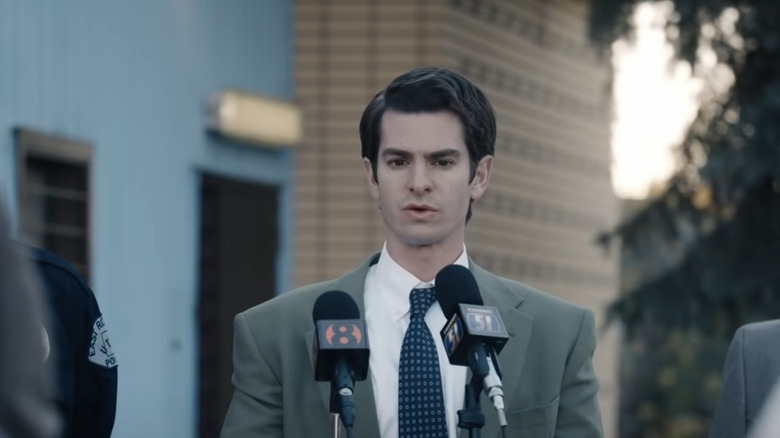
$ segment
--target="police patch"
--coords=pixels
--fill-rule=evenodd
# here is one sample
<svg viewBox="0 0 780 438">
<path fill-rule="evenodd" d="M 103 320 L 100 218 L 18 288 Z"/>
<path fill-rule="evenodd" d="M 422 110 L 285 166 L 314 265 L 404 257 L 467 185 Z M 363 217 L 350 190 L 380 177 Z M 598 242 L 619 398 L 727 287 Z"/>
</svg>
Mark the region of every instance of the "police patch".
<svg viewBox="0 0 780 438">
<path fill-rule="evenodd" d="M 103 367 L 110 368 L 117 366 L 118 364 L 110 343 L 105 324 L 101 315 L 96 320 L 93 325 L 93 331 L 91 337 L 88 359 L 92 362 Z"/>
</svg>

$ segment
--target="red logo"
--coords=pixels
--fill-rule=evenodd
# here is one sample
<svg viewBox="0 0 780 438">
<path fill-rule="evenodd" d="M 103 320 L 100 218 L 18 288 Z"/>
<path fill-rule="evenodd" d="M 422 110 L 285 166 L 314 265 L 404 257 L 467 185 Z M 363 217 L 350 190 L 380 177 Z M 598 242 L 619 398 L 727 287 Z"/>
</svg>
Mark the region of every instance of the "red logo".
<svg viewBox="0 0 780 438">
<path fill-rule="evenodd" d="M 345 346 L 349 344 L 360 345 L 362 340 L 362 330 L 355 324 L 330 324 L 326 329 L 325 334 L 325 338 L 328 344 L 333 345 L 335 342 Z"/>
</svg>

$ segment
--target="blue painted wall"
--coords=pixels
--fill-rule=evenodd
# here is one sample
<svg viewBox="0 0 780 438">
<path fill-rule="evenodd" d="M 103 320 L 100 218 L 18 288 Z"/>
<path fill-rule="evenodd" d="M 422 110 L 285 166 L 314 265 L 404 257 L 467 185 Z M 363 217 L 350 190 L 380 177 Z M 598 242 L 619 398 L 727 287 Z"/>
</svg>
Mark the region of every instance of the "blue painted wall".
<svg viewBox="0 0 780 438">
<path fill-rule="evenodd" d="M 131 2 L 14 0 L 0 0 L 0 186 L 11 201 L 16 190 L 12 128 L 20 125 L 89 142 L 93 145 L 92 246 L 93 286 L 104 313 L 120 365 L 119 397 L 114 437 L 191 437 L 196 435 L 197 373 L 196 305 L 199 216 L 198 180 L 203 170 L 230 177 L 274 184 L 281 188 L 278 291 L 290 285 L 292 202 L 292 162 L 290 152 L 244 147 L 213 140 L 203 132 L 203 105 L 208 95 L 229 86 L 288 100 L 292 94 L 292 4 L 285 0 L 140 0 Z"/>
</svg>

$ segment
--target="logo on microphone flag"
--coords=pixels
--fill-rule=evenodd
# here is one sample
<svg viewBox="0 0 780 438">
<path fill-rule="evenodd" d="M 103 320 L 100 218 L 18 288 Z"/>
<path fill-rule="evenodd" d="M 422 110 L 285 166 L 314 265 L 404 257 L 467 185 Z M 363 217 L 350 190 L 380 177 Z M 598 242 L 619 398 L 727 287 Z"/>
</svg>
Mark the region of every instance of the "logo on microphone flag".
<svg viewBox="0 0 780 438">
<path fill-rule="evenodd" d="M 349 345 L 360 346 L 363 336 L 361 330 L 357 324 L 349 324 L 333 323 L 328 325 L 325 331 L 325 338 L 328 344 L 334 345 L 334 337 L 335 339 L 335 343 L 345 347 Z"/>
<path fill-rule="evenodd" d="M 351 319 L 349 320 L 322 320 L 316 321 L 316 328 L 318 348 L 328 350 L 342 350 L 367 349 L 368 345 L 365 333 L 365 325 L 363 321 Z"/>
<path fill-rule="evenodd" d="M 491 311 L 484 311 L 487 309 L 483 308 L 478 311 L 471 311 L 467 308 L 466 315 L 467 325 L 471 332 L 494 333 L 501 333 L 502 331 L 499 317 Z"/>
</svg>

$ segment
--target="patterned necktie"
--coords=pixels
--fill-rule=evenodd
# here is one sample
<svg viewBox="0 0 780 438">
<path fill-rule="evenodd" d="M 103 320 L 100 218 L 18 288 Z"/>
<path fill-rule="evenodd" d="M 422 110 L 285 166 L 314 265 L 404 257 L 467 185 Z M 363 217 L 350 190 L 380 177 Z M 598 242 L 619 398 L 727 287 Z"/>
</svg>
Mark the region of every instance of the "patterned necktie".
<svg viewBox="0 0 780 438">
<path fill-rule="evenodd" d="M 437 350 L 433 337 L 424 320 L 427 310 L 435 300 L 434 288 L 412 290 L 410 297 L 411 309 L 411 319 L 402 344 L 399 366 L 399 403 L 398 407 L 399 429 L 399 438 L 423 437 L 432 438 L 447 438 L 448 432 Z"/>
</svg>

